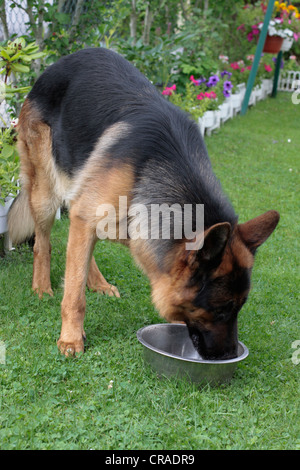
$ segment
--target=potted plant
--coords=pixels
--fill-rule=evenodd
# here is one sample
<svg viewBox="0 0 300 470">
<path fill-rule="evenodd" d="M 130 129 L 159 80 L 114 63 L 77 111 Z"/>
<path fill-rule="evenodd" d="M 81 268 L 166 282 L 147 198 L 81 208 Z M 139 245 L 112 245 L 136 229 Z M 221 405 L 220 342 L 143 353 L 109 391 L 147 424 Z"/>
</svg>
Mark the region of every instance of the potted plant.
<svg viewBox="0 0 300 470">
<path fill-rule="evenodd" d="M 283 2 L 275 2 L 275 5 L 272 17 L 268 27 L 268 32 L 263 51 L 269 53 L 278 53 L 281 49 L 284 39 L 293 36 L 293 32 L 288 22 L 280 5 L 287 5 Z M 238 28 L 242 33 L 246 34 L 249 42 L 259 39 L 258 38 L 263 25 L 265 13 L 267 8 L 267 1 L 263 2 L 257 2 L 252 5 L 245 5 L 240 11 L 238 17 L 240 24 Z M 295 8 L 290 14 L 295 16 L 295 20 L 298 13 L 297 7 L 292 7 Z"/>
<path fill-rule="evenodd" d="M 0 47 L 0 73 L 3 77 L 0 81 L 0 103 L 4 101 L 12 107 L 19 98 L 20 95 L 25 94 L 30 90 L 30 86 L 24 86 L 18 87 L 13 84 L 21 79 L 19 75 L 30 72 L 30 63 L 34 60 L 42 57 L 46 54 L 38 51 L 38 46 L 34 43 L 26 44 L 24 38 L 18 38 L 13 41 L 9 41 L 6 45 Z M 9 208 L 18 192 L 19 158 L 16 148 L 16 134 L 15 132 L 16 120 L 11 120 L 10 124 L 6 123 L 1 117 L 0 126 L 0 234 L 7 232 L 6 218 Z M 14 80 L 10 80 L 13 76 Z"/>
<path fill-rule="evenodd" d="M 300 14 L 298 8 L 288 2 L 280 2 L 276 1 L 275 4 L 277 18 L 280 18 L 283 27 L 285 27 L 287 32 L 288 32 L 287 37 L 284 38 L 281 48 L 282 51 L 286 51 L 290 50 L 292 46 L 294 41 L 298 41 L 300 37 Z"/>
<path fill-rule="evenodd" d="M 13 199 L 17 195 L 18 189 L 19 159 L 15 146 L 15 136 L 14 127 L 12 126 L 9 128 L 4 128 L 0 130 L 0 204 L 0 234 L 7 232 L 6 216 Z"/>
</svg>

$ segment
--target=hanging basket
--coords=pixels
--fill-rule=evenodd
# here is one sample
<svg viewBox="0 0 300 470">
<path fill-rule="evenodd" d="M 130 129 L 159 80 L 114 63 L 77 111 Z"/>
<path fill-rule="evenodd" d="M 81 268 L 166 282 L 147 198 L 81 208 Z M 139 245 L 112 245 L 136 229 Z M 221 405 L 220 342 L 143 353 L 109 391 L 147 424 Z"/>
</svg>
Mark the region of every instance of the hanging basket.
<svg viewBox="0 0 300 470">
<path fill-rule="evenodd" d="M 278 53 L 281 49 L 283 41 L 283 38 L 279 36 L 273 35 L 275 36 L 271 36 L 267 35 L 264 46 L 263 52 L 266 53 L 274 53 L 272 54 Z"/>
</svg>

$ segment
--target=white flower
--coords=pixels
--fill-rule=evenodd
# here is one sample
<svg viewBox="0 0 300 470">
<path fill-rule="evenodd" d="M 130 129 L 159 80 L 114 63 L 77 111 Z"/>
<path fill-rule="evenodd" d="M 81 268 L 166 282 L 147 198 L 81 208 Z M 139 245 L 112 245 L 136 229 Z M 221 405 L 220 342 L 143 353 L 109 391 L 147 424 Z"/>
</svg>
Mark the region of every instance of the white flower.
<svg viewBox="0 0 300 470">
<path fill-rule="evenodd" d="M 113 380 L 110 380 L 108 387 L 108 389 L 111 389 L 113 386 Z"/>
<path fill-rule="evenodd" d="M 18 123 L 18 118 L 13 118 L 11 121 L 11 126 L 16 127 Z"/>
</svg>

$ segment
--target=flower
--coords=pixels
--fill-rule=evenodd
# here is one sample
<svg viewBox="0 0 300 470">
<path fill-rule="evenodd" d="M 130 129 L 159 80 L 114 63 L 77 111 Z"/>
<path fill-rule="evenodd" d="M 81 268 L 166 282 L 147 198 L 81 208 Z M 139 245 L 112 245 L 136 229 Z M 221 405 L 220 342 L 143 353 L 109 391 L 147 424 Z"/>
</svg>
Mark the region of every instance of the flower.
<svg viewBox="0 0 300 470">
<path fill-rule="evenodd" d="M 205 98 L 205 94 L 202 92 L 199 94 L 198 94 L 196 98 L 199 100 L 203 100 Z"/>
<path fill-rule="evenodd" d="M 225 75 L 229 75 L 227 76 L 230 77 L 232 76 L 232 72 L 227 72 L 229 71 L 225 70 L 221 72 L 221 76 L 223 79 Z"/>
<path fill-rule="evenodd" d="M 270 65 L 264 64 L 264 67 L 267 72 L 272 72 L 273 69 L 272 68 Z"/>
<path fill-rule="evenodd" d="M 229 91 L 233 88 L 232 82 L 230 81 L 225 81 L 223 85 L 223 89 Z"/>
<path fill-rule="evenodd" d="M 210 87 L 214 86 L 220 81 L 220 77 L 219 79 L 218 75 L 212 75 L 211 77 L 210 75 L 208 82 L 207 81 L 207 86 Z"/>
<path fill-rule="evenodd" d="M 217 97 L 216 93 L 213 91 L 209 92 L 201 92 L 201 93 L 197 95 L 197 99 L 200 100 L 202 100 L 206 98 L 211 99 L 216 99 Z"/>
<path fill-rule="evenodd" d="M 192 76 L 191 74 L 190 79 L 194 84 L 195 86 L 199 86 L 201 84 L 206 82 L 205 78 L 202 77 L 198 79 L 195 79 L 193 75 Z"/>
<path fill-rule="evenodd" d="M 165 88 L 162 92 L 163 95 L 171 96 L 173 93 L 173 91 L 176 91 L 176 86 L 175 84 L 170 87 L 165 87 Z"/>
<path fill-rule="evenodd" d="M 223 94 L 225 98 L 230 97 L 231 94 L 230 91 L 229 91 L 225 89 L 223 90 Z"/>
<path fill-rule="evenodd" d="M 16 126 L 17 128 L 18 122 L 18 118 L 13 118 L 11 121 L 11 126 L 15 128 Z"/>
<path fill-rule="evenodd" d="M 228 56 L 224 55 L 219 55 L 219 61 L 220 59 L 223 63 L 227 63 L 229 60 Z"/>
<path fill-rule="evenodd" d="M 230 67 L 234 70 L 238 70 L 239 68 L 239 66 L 237 62 L 234 62 L 230 64 Z"/>
</svg>

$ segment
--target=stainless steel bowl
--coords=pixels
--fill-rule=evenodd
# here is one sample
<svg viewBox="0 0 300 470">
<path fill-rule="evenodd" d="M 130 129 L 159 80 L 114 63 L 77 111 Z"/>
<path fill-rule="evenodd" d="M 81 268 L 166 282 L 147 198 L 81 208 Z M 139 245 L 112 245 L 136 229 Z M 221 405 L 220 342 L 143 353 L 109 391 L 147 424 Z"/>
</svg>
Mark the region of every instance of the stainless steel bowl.
<svg viewBox="0 0 300 470">
<path fill-rule="evenodd" d="M 215 384 L 227 382 L 231 379 L 238 363 L 247 357 L 249 353 L 248 349 L 243 343 L 239 342 L 238 347 L 238 357 L 227 360 L 203 360 L 194 347 L 190 338 L 187 327 L 182 324 L 154 324 L 140 329 L 137 333 L 137 337 L 139 341 L 144 347 L 144 359 L 151 367 L 155 371 L 160 375 L 172 377 L 186 378 L 198 384 L 202 384 L 206 383 Z"/>
</svg>

